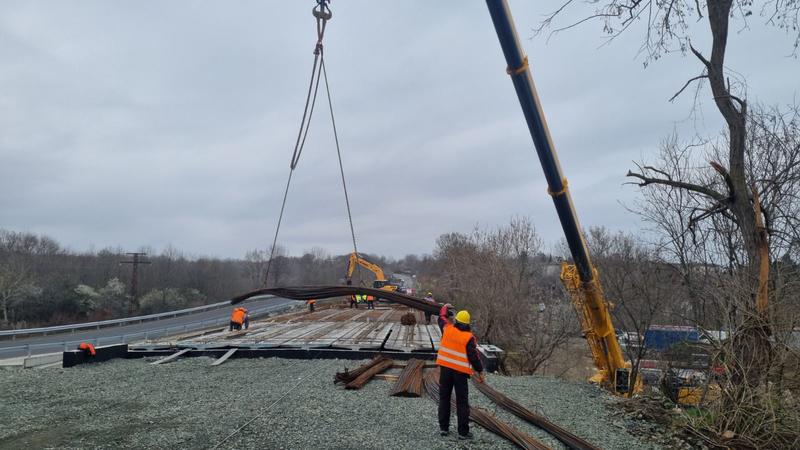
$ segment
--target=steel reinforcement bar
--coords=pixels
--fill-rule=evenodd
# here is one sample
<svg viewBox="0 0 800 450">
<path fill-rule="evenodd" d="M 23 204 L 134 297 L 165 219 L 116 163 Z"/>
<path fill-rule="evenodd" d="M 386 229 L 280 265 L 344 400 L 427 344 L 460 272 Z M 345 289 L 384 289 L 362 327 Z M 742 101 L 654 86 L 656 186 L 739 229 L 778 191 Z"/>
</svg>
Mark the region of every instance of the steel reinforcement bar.
<svg viewBox="0 0 800 450">
<path fill-rule="evenodd" d="M 271 295 L 296 300 L 306 300 L 348 296 L 355 295 L 369 295 L 381 298 L 433 314 L 438 314 L 442 304 L 429 302 L 409 295 L 377 289 L 351 286 L 305 286 L 301 287 L 285 287 L 267 288 L 254 291 L 233 298 L 230 303 L 236 304 L 256 296 Z"/>
<path fill-rule="evenodd" d="M 506 439 L 522 449 L 531 450 L 551 450 L 551 448 L 527 434 L 501 421 L 487 412 L 474 406 L 470 406 L 469 419 L 493 433 Z M 425 372 L 424 380 L 425 390 L 427 391 L 431 399 L 438 403 L 439 395 L 438 370 L 429 370 Z M 455 398 L 453 402 L 455 406 Z"/>
<path fill-rule="evenodd" d="M 522 405 L 486 384 L 473 381 L 473 385 L 496 404 L 500 406 L 520 418 L 544 430 L 556 438 L 572 450 L 602 450 L 591 444 L 567 430 L 549 421 L 542 416 L 531 411 Z"/>
</svg>

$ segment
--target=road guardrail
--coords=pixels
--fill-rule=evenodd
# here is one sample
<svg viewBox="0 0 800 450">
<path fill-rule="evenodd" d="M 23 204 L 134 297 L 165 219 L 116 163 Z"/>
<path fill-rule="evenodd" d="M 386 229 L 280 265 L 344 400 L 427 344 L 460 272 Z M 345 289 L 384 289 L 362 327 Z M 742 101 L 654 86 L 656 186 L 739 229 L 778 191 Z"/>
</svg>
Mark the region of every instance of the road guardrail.
<svg viewBox="0 0 800 450">
<path fill-rule="evenodd" d="M 148 340 L 198 330 L 229 323 L 229 317 L 224 317 L 213 319 L 207 319 L 176 325 L 172 325 L 160 328 L 118 335 L 76 340 L 66 340 L 55 342 L 22 345 L 0 348 L 0 359 L 4 358 L 3 354 L 13 352 L 24 352 L 24 356 L 31 356 L 35 353 L 46 353 L 43 349 L 48 349 L 52 352 L 65 351 L 76 348 L 80 342 L 89 342 L 96 346 L 127 343 L 139 340 Z M 275 311 L 286 309 L 292 309 L 292 305 L 284 304 L 282 305 L 273 305 L 254 309 L 248 313 L 254 318 Z"/>
<path fill-rule="evenodd" d="M 229 301 L 222 302 L 179 310 L 161 313 L 117 319 L 76 324 L 47 327 L 0 331 L 0 339 L 9 338 L 13 341 L 20 336 L 28 336 L 38 334 L 44 335 L 68 331 L 73 332 L 77 330 L 94 328 L 99 330 L 101 328 L 115 325 L 120 326 L 129 324 L 175 317 L 222 308 L 230 305 Z M 268 298 L 273 298 L 275 296 L 267 295 L 254 298 L 252 300 L 262 300 Z"/>
</svg>

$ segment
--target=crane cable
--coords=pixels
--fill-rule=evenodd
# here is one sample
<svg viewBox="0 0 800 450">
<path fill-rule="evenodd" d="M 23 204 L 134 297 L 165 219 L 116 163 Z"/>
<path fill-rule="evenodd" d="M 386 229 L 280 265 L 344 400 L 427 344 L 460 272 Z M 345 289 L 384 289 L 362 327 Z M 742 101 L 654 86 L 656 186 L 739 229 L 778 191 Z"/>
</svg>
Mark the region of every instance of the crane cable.
<svg viewBox="0 0 800 450">
<path fill-rule="evenodd" d="M 344 173 L 338 136 L 332 104 L 330 89 L 324 62 L 323 45 L 322 43 L 327 22 L 333 16 L 327 4 L 330 0 L 317 0 L 317 6 L 311 11 L 316 19 L 317 37 L 314 53 L 314 59 L 308 91 L 302 118 L 290 164 L 290 168 L 271 249 L 266 271 L 263 282 L 265 288 L 268 283 L 268 279 L 275 252 L 278 237 L 287 200 L 293 173 L 297 166 L 305 144 L 317 97 L 320 79 L 324 78 L 327 97 L 334 136 L 347 212 L 354 252 L 358 255 L 357 247 L 348 193 Z"/>
</svg>

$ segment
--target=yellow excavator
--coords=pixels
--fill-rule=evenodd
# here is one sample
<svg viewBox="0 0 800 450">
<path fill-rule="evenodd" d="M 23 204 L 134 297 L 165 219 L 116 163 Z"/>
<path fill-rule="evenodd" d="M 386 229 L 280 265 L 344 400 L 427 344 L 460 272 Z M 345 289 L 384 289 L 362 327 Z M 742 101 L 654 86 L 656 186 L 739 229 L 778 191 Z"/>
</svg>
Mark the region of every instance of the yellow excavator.
<svg viewBox="0 0 800 450">
<path fill-rule="evenodd" d="M 391 283 L 387 280 L 381 267 L 373 263 L 366 260 L 357 253 L 353 251 L 349 256 L 349 257 L 346 275 L 346 282 L 349 286 L 352 282 L 352 276 L 357 266 L 361 266 L 370 271 L 375 275 L 375 279 L 373 282 L 373 288 L 393 292 L 397 290 L 397 286 Z"/>
</svg>

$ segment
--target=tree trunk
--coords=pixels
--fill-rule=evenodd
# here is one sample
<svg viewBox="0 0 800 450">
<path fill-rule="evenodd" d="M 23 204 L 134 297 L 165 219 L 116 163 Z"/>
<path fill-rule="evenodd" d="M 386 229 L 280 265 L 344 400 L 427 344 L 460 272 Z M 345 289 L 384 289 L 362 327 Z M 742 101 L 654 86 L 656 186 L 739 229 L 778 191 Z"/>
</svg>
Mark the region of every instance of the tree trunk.
<svg viewBox="0 0 800 450">
<path fill-rule="evenodd" d="M 760 284 L 760 278 L 764 273 L 762 267 L 763 249 L 767 249 L 766 256 L 768 265 L 768 245 L 765 232 L 760 234 L 757 224 L 757 214 L 761 213 L 760 209 L 751 202 L 753 198 L 746 176 L 745 164 L 747 103 L 732 96 L 726 83 L 724 72 L 724 62 L 732 0 L 708 0 L 707 5 L 709 22 L 713 37 L 712 52 L 708 61 L 695 52 L 706 66 L 715 104 L 727 123 L 729 131 L 729 166 L 727 172 L 717 168 L 725 179 L 728 189 L 729 209 L 735 218 L 741 234 L 747 259 L 746 263 L 747 285 L 751 296 L 749 303 L 739 310 L 736 320 L 741 328 L 731 348 L 734 365 L 732 382 L 738 389 L 756 386 L 761 383 L 769 359 L 770 345 L 763 317 L 754 314 L 758 301 L 766 302 L 766 283 Z M 763 292 L 763 299 L 758 295 Z"/>
</svg>

